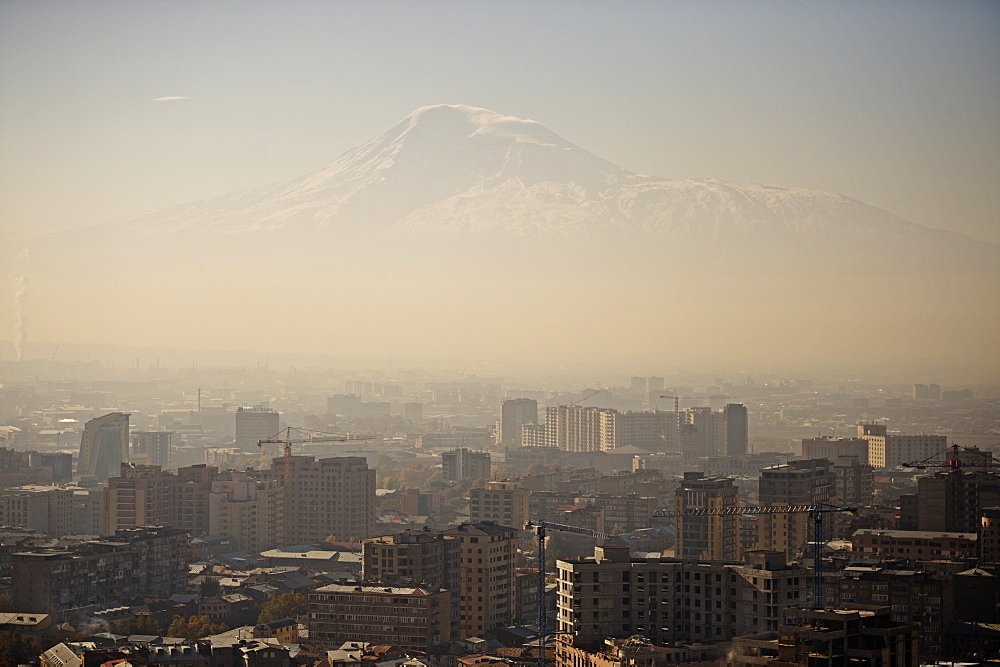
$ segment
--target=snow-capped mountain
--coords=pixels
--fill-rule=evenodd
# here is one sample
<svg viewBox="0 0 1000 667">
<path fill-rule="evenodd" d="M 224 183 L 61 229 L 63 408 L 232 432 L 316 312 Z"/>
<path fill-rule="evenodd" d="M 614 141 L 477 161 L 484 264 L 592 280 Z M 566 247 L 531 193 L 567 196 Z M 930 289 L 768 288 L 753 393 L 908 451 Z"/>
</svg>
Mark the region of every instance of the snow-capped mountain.
<svg viewBox="0 0 1000 667">
<path fill-rule="evenodd" d="M 956 234 L 915 225 L 888 212 L 838 194 L 768 185 L 737 185 L 714 179 L 672 180 L 636 174 L 604 160 L 567 141 L 539 123 L 468 106 L 440 105 L 421 108 L 391 129 L 343 155 L 327 167 L 292 180 L 174 207 L 114 223 L 114 231 L 140 236 L 168 232 L 175 236 L 302 239 L 303 234 L 329 239 L 375 235 L 383 239 L 457 238 L 483 239 L 586 239 L 614 237 L 676 246 L 678 242 L 808 248 L 843 252 L 855 245 L 875 245 L 928 256 L 950 245 L 994 257 L 997 248 Z"/>
</svg>

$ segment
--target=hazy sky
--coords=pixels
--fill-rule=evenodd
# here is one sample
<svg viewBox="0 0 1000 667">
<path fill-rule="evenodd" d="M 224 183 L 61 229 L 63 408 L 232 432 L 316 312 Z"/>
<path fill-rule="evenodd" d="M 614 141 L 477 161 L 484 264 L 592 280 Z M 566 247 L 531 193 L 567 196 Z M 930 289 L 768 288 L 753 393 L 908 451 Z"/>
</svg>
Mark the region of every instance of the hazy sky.
<svg viewBox="0 0 1000 667">
<path fill-rule="evenodd" d="M 0 7 L 0 225 L 9 228 L 67 228 L 292 177 L 322 166 L 425 105 L 460 102 L 540 121 L 565 138 L 629 170 L 675 178 L 708 177 L 821 189 L 847 194 L 917 222 L 1000 243 L 1000 2 L 702 2 L 567 2 L 355 2 L 31 1 L 3 0 Z"/>
</svg>

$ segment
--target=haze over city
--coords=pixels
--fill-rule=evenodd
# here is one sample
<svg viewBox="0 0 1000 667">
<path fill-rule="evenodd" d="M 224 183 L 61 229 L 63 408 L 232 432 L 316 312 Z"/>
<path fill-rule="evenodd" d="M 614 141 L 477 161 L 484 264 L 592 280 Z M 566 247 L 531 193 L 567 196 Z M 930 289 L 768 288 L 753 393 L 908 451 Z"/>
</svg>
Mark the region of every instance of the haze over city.
<svg viewBox="0 0 1000 667">
<path fill-rule="evenodd" d="M 1000 662 L 1000 6 L 998 1 L 588 0 L 240 0 L 2 0 L 0 17 L 0 667 L 996 667 Z"/>
<path fill-rule="evenodd" d="M 913 368 L 962 381 L 993 380 L 998 366 L 998 206 L 1000 14 L 993 3 L 630 3 L 624 6 L 557 2 L 537 4 L 251 2 L 240 4 L 7 2 L 0 9 L 0 152 L 2 261 L 11 268 L 0 325 L 11 336 L 1 358 L 71 358 L 142 359 L 147 366 L 165 350 L 235 351 L 242 364 L 291 353 L 374 360 L 546 365 L 591 370 L 678 368 L 882 369 L 904 379 Z"/>
</svg>

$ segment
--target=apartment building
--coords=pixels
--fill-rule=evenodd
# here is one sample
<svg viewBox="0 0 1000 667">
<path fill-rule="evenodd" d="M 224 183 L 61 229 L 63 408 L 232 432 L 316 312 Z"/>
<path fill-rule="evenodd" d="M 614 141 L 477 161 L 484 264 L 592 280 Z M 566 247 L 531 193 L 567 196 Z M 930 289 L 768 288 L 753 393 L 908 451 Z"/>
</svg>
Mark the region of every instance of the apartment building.
<svg viewBox="0 0 1000 667">
<path fill-rule="evenodd" d="M 515 482 L 505 481 L 493 481 L 487 483 L 485 488 L 473 488 L 469 490 L 469 510 L 471 523 L 478 523 L 484 521 L 493 521 L 502 525 L 522 528 L 529 519 L 529 491 L 519 488 Z"/>
<path fill-rule="evenodd" d="M 13 488 L 0 490 L 0 525 L 25 528 L 29 530 L 52 535 L 62 536 L 76 532 L 73 523 L 73 490 L 54 486 L 36 485 L 27 485 Z"/>
<path fill-rule="evenodd" d="M 270 476 L 278 485 L 279 505 L 288 509 L 279 511 L 277 537 L 280 546 L 321 542 L 331 536 L 341 541 L 359 541 L 373 534 L 375 521 L 375 470 L 369 468 L 365 457 L 340 457 L 317 459 L 311 456 L 274 457 Z M 289 469 L 286 476 L 286 464 Z"/>
<path fill-rule="evenodd" d="M 327 648 L 339 647 L 347 642 L 398 646 L 404 649 L 427 651 L 436 646 L 447 644 L 453 639 L 451 632 L 451 595 L 449 591 L 437 591 L 421 587 L 352 585 L 333 584 L 310 591 L 308 597 L 309 640 Z"/>
<path fill-rule="evenodd" d="M 16 552 L 11 555 L 13 593 L 12 608 L 25 611 L 58 615 L 60 620 L 66 620 L 70 611 L 102 606 L 139 604 L 145 598 L 166 598 L 180 590 L 187 570 L 187 535 L 185 531 L 163 527 L 145 527 L 119 530 L 110 538 L 88 542 L 66 549 L 44 549 Z"/>
<path fill-rule="evenodd" d="M 452 451 L 441 453 L 442 465 L 442 474 L 445 480 L 454 481 L 465 479 L 491 479 L 491 456 L 489 452 L 473 451 L 467 448 L 458 448 Z"/>
<path fill-rule="evenodd" d="M 593 557 L 557 561 L 557 632 L 573 634 L 575 646 L 586 648 L 596 646 L 607 637 L 625 638 L 635 634 L 647 637 L 656 643 L 727 641 L 737 635 L 763 631 L 775 625 L 782 608 L 802 603 L 808 583 L 807 570 L 787 566 L 781 554 L 759 552 L 745 564 L 701 561 L 670 558 L 630 558 L 628 546 L 606 546 L 595 547 Z"/>
<path fill-rule="evenodd" d="M 887 428 L 884 424 L 864 423 L 858 425 L 858 437 L 868 442 L 868 463 L 877 468 L 893 468 L 909 463 L 932 459 L 939 454 L 943 455 L 948 446 L 946 435 L 908 435 L 887 433 Z"/>
<path fill-rule="evenodd" d="M 830 503 L 835 499 L 836 478 L 832 470 L 832 463 L 825 459 L 810 459 L 790 462 L 786 464 L 762 468 L 759 483 L 759 502 L 761 506 L 788 506 Z M 757 548 L 784 552 L 789 559 L 793 559 L 813 538 L 809 514 L 805 512 L 782 514 L 761 514 L 758 518 L 759 533 Z M 832 522 L 826 522 L 824 539 L 829 539 L 832 534 Z"/>
<path fill-rule="evenodd" d="M 460 616 L 461 634 L 465 637 L 477 636 L 482 637 L 493 628 L 509 624 L 515 615 L 513 598 L 515 557 L 518 535 L 518 529 L 488 522 L 474 524 L 464 524 L 444 532 L 446 537 L 459 542 L 459 556 L 461 565 L 460 600 Z"/>
<path fill-rule="evenodd" d="M 850 665 L 854 667 L 915 667 L 919 666 L 920 625 L 913 623 L 901 623 L 893 620 L 887 607 L 872 606 L 867 608 L 839 608 L 819 610 L 805 609 L 787 609 L 778 631 L 739 637 L 733 641 L 732 667 L 816 667 L 840 665 Z"/>
<path fill-rule="evenodd" d="M 734 560 L 739 557 L 741 545 L 739 535 L 740 519 L 739 515 L 711 515 L 706 512 L 719 512 L 739 506 L 739 494 L 733 478 L 706 478 L 701 472 L 686 472 L 674 497 L 676 547 L 675 552 L 679 557 L 706 560 Z M 691 515 L 699 510 L 707 513 L 702 515 Z"/>
</svg>

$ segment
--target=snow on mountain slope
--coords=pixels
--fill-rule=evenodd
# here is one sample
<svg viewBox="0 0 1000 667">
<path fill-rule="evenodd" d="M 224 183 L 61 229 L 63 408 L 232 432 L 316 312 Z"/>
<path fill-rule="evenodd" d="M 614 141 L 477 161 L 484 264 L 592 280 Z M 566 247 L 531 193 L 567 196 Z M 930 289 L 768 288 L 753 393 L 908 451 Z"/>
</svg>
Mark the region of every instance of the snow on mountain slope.
<svg viewBox="0 0 1000 667">
<path fill-rule="evenodd" d="M 375 234 L 390 238 L 449 236 L 487 237 L 590 238 L 604 237 L 754 240 L 762 242 L 825 243 L 835 239 L 844 244 L 947 236 L 951 242 L 975 244 L 971 239 L 911 224 L 885 211 L 838 194 L 766 185 L 736 185 L 717 180 L 668 180 L 638 175 L 601 159 L 563 139 L 539 123 L 461 104 L 423 107 L 398 124 L 317 171 L 288 181 L 178 206 L 115 223 L 115 231 L 141 235 L 169 232 L 211 237 L 293 236 L 310 232 L 326 236 Z"/>
</svg>

